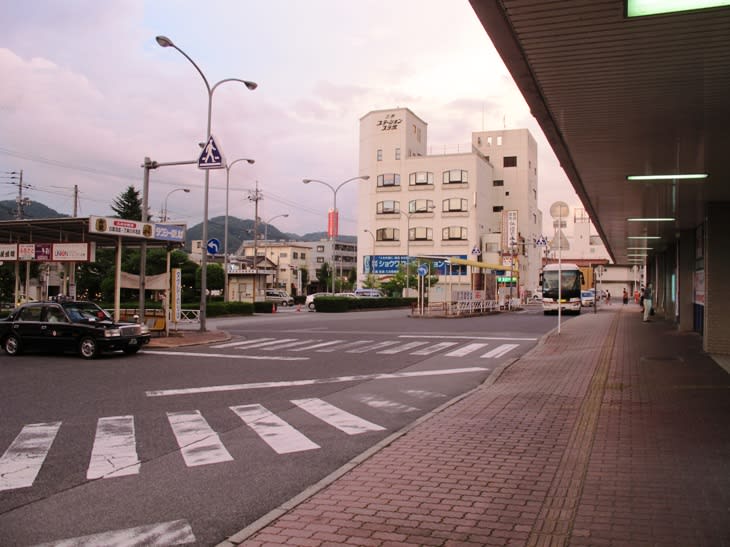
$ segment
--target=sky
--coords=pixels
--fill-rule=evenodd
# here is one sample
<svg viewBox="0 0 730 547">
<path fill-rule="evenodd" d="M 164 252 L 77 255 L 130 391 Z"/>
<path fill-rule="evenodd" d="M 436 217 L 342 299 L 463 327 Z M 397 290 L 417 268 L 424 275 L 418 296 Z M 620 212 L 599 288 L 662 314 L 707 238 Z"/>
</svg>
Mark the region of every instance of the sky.
<svg viewBox="0 0 730 547">
<path fill-rule="evenodd" d="M 227 195 L 230 216 L 254 218 L 254 203 L 248 199 L 257 182 L 263 198 L 259 203 L 259 217 L 264 221 L 277 217 L 272 224 L 283 231 L 301 234 L 326 230 L 327 209 L 332 205 L 332 192 L 322 185 L 303 185 L 303 178 L 321 179 L 335 185 L 358 174 L 359 119 L 371 111 L 405 106 L 428 123 L 429 148 L 437 149 L 471 142 L 471 131 L 528 128 L 538 142 L 538 204 L 548 225 L 550 205 L 559 199 L 578 206 L 578 199 L 517 88 L 467 0 L 210 0 L 194 2 L 186 0 L 30 0 L 0 3 L 0 74 L 0 200 L 14 200 L 19 190 L 6 172 L 23 170 L 24 195 L 67 215 L 74 212 L 74 186 L 78 187 L 78 216 L 113 216 L 110 205 L 131 184 L 141 191 L 145 156 L 162 164 L 197 160 L 206 134 L 208 95 L 203 80 L 192 64 L 174 48 L 160 48 L 154 37 L 166 35 L 199 66 L 211 86 L 230 77 L 258 83 L 254 92 L 235 82 L 222 83 L 213 93 L 212 131 L 229 164 L 237 158 L 254 158 L 255 164 L 239 162 L 230 169 L 227 193 L 225 168 L 210 172 L 209 218 L 225 215 Z M 151 172 L 148 203 L 154 220 L 166 205 L 169 219 L 195 225 L 204 217 L 204 173 L 194 165 L 161 167 Z M 356 190 L 354 182 L 337 192 L 341 234 L 356 234 Z"/>
</svg>

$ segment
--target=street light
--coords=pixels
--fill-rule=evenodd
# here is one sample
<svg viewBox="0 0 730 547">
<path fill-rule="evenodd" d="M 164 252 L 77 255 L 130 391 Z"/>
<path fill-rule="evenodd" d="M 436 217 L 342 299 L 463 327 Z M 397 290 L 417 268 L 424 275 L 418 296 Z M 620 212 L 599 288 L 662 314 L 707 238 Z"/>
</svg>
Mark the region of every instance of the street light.
<svg viewBox="0 0 730 547">
<path fill-rule="evenodd" d="M 289 214 L 280 214 L 270 218 L 264 222 L 265 226 L 264 227 L 264 238 L 266 247 L 265 248 L 265 256 L 268 260 L 268 227 L 270 223 L 274 220 L 278 218 L 288 218 Z M 278 262 L 277 264 L 277 271 L 274 277 L 274 282 L 278 284 Z"/>
<path fill-rule="evenodd" d="M 166 222 L 168 219 L 168 205 L 167 207 L 168 199 L 172 193 L 176 193 L 174 192 L 182 191 L 186 193 L 190 193 L 190 188 L 178 188 L 169 192 L 166 196 L 164 201 L 163 210 L 162 222 Z"/>
<path fill-rule="evenodd" d="M 369 180 L 370 176 L 366 175 L 362 176 L 353 177 L 344 181 L 335 187 L 324 181 L 316 179 L 303 179 L 302 183 L 307 184 L 312 182 L 316 182 L 324 185 L 331 189 L 333 193 L 333 207 L 328 216 L 328 235 L 332 244 L 332 293 L 336 293 L 335 284 L 335 277 L 334 272 L 336 267 L 335 264 L 334 243 L 338 234 L 338 215 L 336 197 L 337 199 L 337 192 L 346 184 L 355 180 Z"/>
<path fill-rule="evenodd" d="M 208 95 L 206 142 L 210 141 L 211 129 L 212 101 L 214 92 L 219 85 L 228 82 L 238 82 L 242 83 L 250 90 L 255 90 L 257 87 L 257 83 L 235 78 L 230 78 L 222 80 L 216 83 L 211 87 L 207 79 L 202 71 L 194 61 L 182 50 L 178 47 L 168 38 L 164 36 L 157 36 L 156 41 L 162 47 L 172 47 L 184 56 L 194 67 L 200 75 L 204 82 Z M 207 250 L 203 249 L 201 260 L 201 289 L 200 312 L 200 330 L 205 332 L 206 328 L 207 288 Z M 204 186 L 204 207 L 203 230 L 202 235 L 203 245 L 207 245 L 208 233 L 208 211 L 209 189 L 209 169 L 205 169 Z"/>
<path fill-rule="evenodd" d="M 256 160 L 244 158 L 239 158 L 226 165 L 226 201 L 224 227 L 224 302 L 229 302 L 228 279 L 228 240 L 229 200 L 229 187 L 230 171 L 233 166 L 237 163 L 246 161 L 249 164 L 254 164 Z"/>
</svg>

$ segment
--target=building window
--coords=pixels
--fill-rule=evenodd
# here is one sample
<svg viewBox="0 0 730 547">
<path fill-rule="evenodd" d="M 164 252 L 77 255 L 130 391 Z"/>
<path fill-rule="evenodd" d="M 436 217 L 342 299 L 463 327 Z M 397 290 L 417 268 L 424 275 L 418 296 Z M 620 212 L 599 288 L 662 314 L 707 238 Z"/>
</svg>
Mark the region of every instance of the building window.
<svg viewBox="0 0 730 547">
<path fill-rule="evenodd" d="M 451 184 L 468 183 L 468 171 L 464 170 L 450 170 L 445 172 L 444 170 L 442 179 L 444 184 Z"/>
<path fill-rule="evenodd" d="M 433 172 L 415 172 L 409 174 L 409 185 L 433 185 Z"/>
<path fill-rule="evenodd" d="M 491 146 L 492 144 L 492 136 L 487 136 L 487 146 Z"/>
<path fill-rule="evenodd" d="M 399 214 L 399 201 L 391 200 L 379 201 L 376 206 L 376 210 L 377 214 Z"/>
<path fill-rule="evenodd" d="M 432 241 L 433 237 L 433 233 L 432 228 L 428 227 L 415 227 L 409 229 L 409 241 Z"/>
<path fill-rule="evenodd" d="M 318 245 L 316 249 L 317 249 L 317 252 L 324 252 L 324 250 L 325 250 L 323 245 Z"/>
<path fill-rule="evenodd" d="M 503 167 L 516 167 L 517 165 L 517 157 L 515 156 L 505 156 L 503 159 Z"/>
<path fill-rule="evenodd" d="M 485 245 L 485 250 L 486 252 L 495 253 L 500 251 L 499 243 L 493 242 L 487 242 Z"/>
<path fill-rule="evenodd" d="M 409 213 L 424 213 L 429 212 L 434 209 L 434 205 L 432 200 L 422 199 L 415 200 L 411 200 L 409 203 Z"/>
<path fill-rule="evenodd" d="M 533 224 L 537 224 L 537 216 L 534 212 L 533 215 Z"/>
<path fill-rule="evenodd" d="M 507 190 L 505 193 L 505 196 L 509 196 L 510 194 L 509 190 L 508 192 Z"/>
<path fill-rule="evenodd" d="M 537 192 L 536 188 L 533 188 L 533 196 L 536 201 L 537 199 Z"/>
<path fill-rule="evenodd" d="M 401 150 L 400 148 L 396 148 L 395 151 L 395 160 L 400 160 L 401 158 Z"/>
<path fill-rule="evenodd" d="M 383 152 L 382 149 L 378 149 L 377 152 L 377 161 L 382 161 Z"/>
<path fill-rule="evenodd" d="M 378 174 L 377 181 L 377 187 L 387 187 L 400 186 L 400 175 L 395 173 L 388 173 L 379 175 Z"/>
<path fill-rule="evenodd" d="M 493 206 L 493 212 L 502 212 L 503 210 L 503 206 Z"/>
<path fill-rule="evenodd" d="M 377 230 L 376 231 L 376 241 L 399 241 L 399 229 L 395 228 L 382 228 Z"/>
<path fill-rule="evenodd" d="M 286 258 L 288 257 L 288 253 L 286 252 L 280 252 L 279 255 L 280 258 Z"/>
<path fill-rule="evenodd" d="M 500 187 L 504 186 L 504 180 L 493 180 L 493 186 L 496 187 Z"/>
<path fill-rule="evenodd" d="M 299 253 L 295 251 L 293 251 L 292 254 L 292 258 L 294 259 L 298 259 L 299 257 Z"/>
<path fill-rule="evenodd" d="M 305 260 L 306 258 L 306 253 L 302 252 L 300 254 L 300 258 L 301 260 Z"/>
<path fill-rule="evenodd" d="M 464 240 L 468 239 L 467 234 L 467 228 L 459 226 L 452 226 L 443 228 L 442 233 L 442 240 Z"/>
<path fill-rule="evenodd" d="M 442 212 L 466 212 L 468 209 L 468 200 L 465 198 L 452 198 L 443 200 L 442 205 Z"/>
<path fill-rule="evenodd" d="M 497 136 L 497 146 L 501 146 L 503 141 L 502 138 L 503 140 L 502 136 Z"/>
<path fill-rule="evenodd" d="M 324 263 L 324 257 L 317 257 L 316 260 L 317 263 Z"/>
</svg>

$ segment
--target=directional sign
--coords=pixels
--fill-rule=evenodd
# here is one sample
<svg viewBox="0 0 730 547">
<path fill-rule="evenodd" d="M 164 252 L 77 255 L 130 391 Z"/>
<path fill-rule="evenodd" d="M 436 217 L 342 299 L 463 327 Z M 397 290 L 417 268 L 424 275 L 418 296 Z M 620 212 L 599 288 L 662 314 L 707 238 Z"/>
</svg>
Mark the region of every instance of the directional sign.
<svg viewBox="0 0 730 547">
<path fill-rule="evenodd" d="M 217 144 L 212 134 L 205 146 L 204 146 L 198 161 L 198 168 L 203 169 L 220 169 L 225 167 L 225 159 L 222 150 Z"/>
<path fill-rule="evenodd" d="M 471 254 L 474 255 L 481 255 L 481 251 L 479 247 L 480 246 L 474 246 L 471 251 Z"/>
<path fill-rule="evenodd" d="M 215 238 L 212 238 L 207 241 L 207 250 L 208 254 L 213 255 L 215 255 L 219 253 L 220 248 L 221 244 L 219 240 Z"/>
<path fill-rule="evenodd" d="M 425 265 L 421 265 L 418 269 L 417 271 L 419 276 L 423 277 L 424 276 L 427 274 L 428 270 L 428 269 Z"/>
</svg>

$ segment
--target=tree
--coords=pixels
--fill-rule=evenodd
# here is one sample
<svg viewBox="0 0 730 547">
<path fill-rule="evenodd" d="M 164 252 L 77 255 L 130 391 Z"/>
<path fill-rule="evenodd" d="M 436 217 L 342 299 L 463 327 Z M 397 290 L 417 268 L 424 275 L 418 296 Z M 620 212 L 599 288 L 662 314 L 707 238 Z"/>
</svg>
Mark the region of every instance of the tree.
<svg viewBox="0 0 730 547">
<path fill-rule="evenodd" d="M 222 266 L 217 263 L 209 263 L 206 265 L 207 277 L 206 282 L 207 290 L 222 290 L 224 287 L 224 271 Z M 200 288 L 202 268 L 198 266 L 196 273 L 196 284 Z"/>
<path fill-rule="evenodd" d="M 131 184 L 125 191 L 115 198 L 111 205 L 111 210 L 120 218 L 141 221 L 142 219 L 142 199 L 138 190 L 135 189 Z"/>
<path fill-rule="evenodd" d="M 318 286 L 318 290 L 323 291 L 327 291 L 329 286 L 331 288 L 331 272 L 328 263 L 323 263 L 320 269 L 318 269 L 316 274 Z"/>
</svg>

